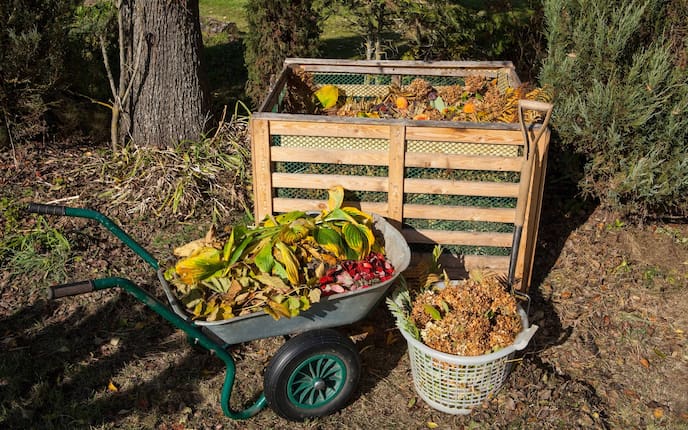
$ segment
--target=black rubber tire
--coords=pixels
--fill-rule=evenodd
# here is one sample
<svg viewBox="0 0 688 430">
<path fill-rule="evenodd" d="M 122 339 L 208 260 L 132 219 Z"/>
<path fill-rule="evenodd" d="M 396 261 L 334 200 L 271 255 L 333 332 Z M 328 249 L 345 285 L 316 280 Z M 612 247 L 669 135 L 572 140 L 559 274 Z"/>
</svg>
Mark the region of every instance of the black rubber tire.
<svg viewBox="0 0 688 430">
<path fill-rule="evenodd" d="M 302 421 L 308 418 L 328 415 L 339 410 L 344 406 L 357 387 L 360 375 L 361 364 L 357 349 L 349 338 L 332 329 L 319 329 L 300 334 L 292 338 L 283 345 L 271 359 L 264 376 L 264 393 L 268 404 L 273 411 L 284 418 L 294 421 Z"/>
</svg>

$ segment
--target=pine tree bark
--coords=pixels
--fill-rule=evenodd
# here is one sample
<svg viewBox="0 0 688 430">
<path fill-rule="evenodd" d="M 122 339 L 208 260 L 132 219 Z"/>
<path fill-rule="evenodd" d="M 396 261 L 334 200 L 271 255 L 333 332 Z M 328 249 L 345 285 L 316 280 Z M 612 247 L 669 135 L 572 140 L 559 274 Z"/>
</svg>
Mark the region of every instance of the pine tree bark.
<svg viewBox="0 0 688 430">
<path fill-rule="evenodd" d="M 198 0 L 122 0 L 121 9 L 125 44 L 121 48 L 121 58 L 120 87 L 131 81 L 131 92 L 123 103 L 119 129 L 123 140 L 132 140 L 137 144 L 162 147 L 187 139 L 197 140 L 204 131 L 209 114 L 209 97 L 202 67 L 202 44 Z"/>
</svg>

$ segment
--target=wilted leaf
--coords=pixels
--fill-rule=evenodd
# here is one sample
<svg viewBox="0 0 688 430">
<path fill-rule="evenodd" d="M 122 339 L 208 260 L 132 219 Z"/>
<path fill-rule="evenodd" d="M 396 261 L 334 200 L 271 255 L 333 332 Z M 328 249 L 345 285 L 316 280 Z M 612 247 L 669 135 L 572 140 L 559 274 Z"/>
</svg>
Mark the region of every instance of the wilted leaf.
<svg viewBox="0 0 688 430">
<path fill-rule="evenodd" d="M 320 301 L 321 295 L 321 291 L 318 289 L 311 289 L 308 295 L 308 299 L 309 299 L 311 303 L 316 303 Z"/>
<path fill-rule="evenodd" d="M 437 321 L 441 320 L 441 315 L 439 311 L 436 308 L 429 304 L 425 304 L 423 309 L 430 317 Z"/>
<path fill-rule="evenodd" d="M 111 379 L 108 384 L 108 390 L 112 392 L 116 392 L 120 390 L 119 389 L 114 383 Z"/>
<path fill-rule="evenodd" d="M 433 429 L 438 428 L 439 425 L 437 423 L 430 421 L 429 420 L 426 424 L 429 429 Z"/>
<path fill-rule="evenodd" d="M 367 229 L 363 226 L 362 226 L 349 223 L 344 225 L 342 229 L 345 241 L 350 248 L 356 252 L 358 260 L 363 258 L 369 254 L 371 243 L 369 242 L 369 238 L 366 231 Z"/>
<path fill-rule="evenodd" d="M 314 94 L 324 109 L 328 109 L 335 106 L 339 97 L 339 90 L 336 86 L 332 85 L 324 85 L 316 91 Z"/>
<path fill-rule="evenodd" d="M 291 317 L 291 314 L 288 307 L 285 303 L 278 303 L 272 300 L 268 300 L 267 304 L 268 304 L 269 308 L 275 313 L 272 314 L 273 318 L 277 315 L 277 319 L 283 316 L 288 318 Z"/>
<path fill-rule="evenodd" d="M 179 261 L 176 265 L 175 269 L 181 280 L 186 284 L 192 284 L 213 274 L 224 267 L 226 265 L 221 261 L 220 252 L 218 249 L 206 247 L 198 250 L 192 255 Z"/>
<path fill-rule="evenodd" d="M 328 198 L 327 207 L 329 211 L 333 211 L 335 209 L 341 208 L 343 203 L 344 195 L 344 188 L 338 185 L 334 186 L 328 190 Z"/>
<path fill-rule="evenodd" d="M 283 264 L 286 271 L 287 277 L 290 283 L 296 287 L 299 283 L 299 269 L 300 265 L 296 257 L 289 247 L 281 241 L 276 241 L 275 246 L 278 251 L 277 260 Z"/>
</svg>

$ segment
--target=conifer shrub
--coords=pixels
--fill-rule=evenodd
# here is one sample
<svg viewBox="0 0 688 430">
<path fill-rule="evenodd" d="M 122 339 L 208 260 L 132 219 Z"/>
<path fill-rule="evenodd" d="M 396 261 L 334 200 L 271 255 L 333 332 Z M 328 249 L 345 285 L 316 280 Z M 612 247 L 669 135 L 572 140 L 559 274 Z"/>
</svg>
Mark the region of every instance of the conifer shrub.
<svg viewBox="0 0 688 430">
<path fill-rule="evenodd" d="M 297 0 L 293 1 L 271 0 L 256 0 L 247 2 L 246 8 L 249 30 L 245 40 L 245 59 L 248 75 L 246 92 L 256 106 L 267 95 L 271 81 L 281 70 L 285 57 L 317 57 L 321 30 L 321 18 L 313 0 Z"/>
<path fill-rule="evenodd" d="M 68 28 L 71 21 L 75 1 L 53 0 L 24 0 L 0 0 L 0 70 L 0 124 L 7 128 L 6 135 L 17 141 L 34 137 L 45 133 L 47 129 L 45 115 L 64 76 L 64 62 Z"/>
<path fill-rule="evenodd" d="M 688 216 L 688 72 L 686 68 L 688 3 L 680 0 L 661 1 L 657 0 L 616 0 L 605 2 L 586 0 L 544 0 L 544 10 L 548 43 L 548 55 L 541 73 L 541 84 L 550 84 L 555 90 L 553 125 L 555 134 L 553 142 L 583 158 L 582 175 L 578 185 L 583 193 L 599 200 L 601 204 L 631 217 Z"/>
</svg>

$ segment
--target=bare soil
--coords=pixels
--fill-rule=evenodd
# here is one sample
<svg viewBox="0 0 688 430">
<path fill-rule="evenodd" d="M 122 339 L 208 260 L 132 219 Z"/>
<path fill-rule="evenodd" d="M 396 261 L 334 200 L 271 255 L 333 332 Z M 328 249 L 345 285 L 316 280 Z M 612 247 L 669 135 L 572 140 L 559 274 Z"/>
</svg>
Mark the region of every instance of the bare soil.
<svg viewBox="0 0 688 430">
<path fill-rule="evenodd" d="M 286 422 L 268 408 L 246 421 L 233 421 L 223 415 L 219 402 L 225 367 L 215 357 L 188 344 L 185 335 L 124 292 L 111 290 L 52 301 L 45 299 L 50 275 L 42 272 L 10 273 L 5 260 L 0 275 L 0 427 L 11 429 L 276 429 L 459 429 L 492 428 L 567 429 L 688 428 L 688 287 L 688 225 L 658 222 L 639 225 L 623 224 L 615 214 L 580 199 L 565 188 L 547 185 L 528 318 L 540 327 L 500 391 L 469 415 L 448 415 L 428 407 L 414 391 L 405 344 L 384 304 L 374 309 L 364 321 L 341 329 L 355 341 L 363 364 L 360 385 L 346 408 L 330 416 L 303 423 Z M 109 206 L 104 182 L 76 173 L 87 152 L 98 148 L 39 143 L 0 151 L 0 197 L 13 208 L 33 200 L 103 210 L 164 264 L 171 261 L 173 247 L 202 236 L 211 224 L 210 214 L 198 213 L 192 220 L 164 215 L 135 216 Z M 104 229 L 87 220 L 44 217 L 68 238 L 74 258 L 68 262 L 65 282 L 107 276 L 128 277 L 164 300 L 154 272 Z M 237 363 L 237 378 L 231 403 L 234 410 L 249 406 L 262 390 L 264 369 L 283 339 L 263 339 L 232 347 Z M 35 226 L 37 215 L 20 214 L 13 232 L 5 231 L 14 216 L 8 209 L 0 218 L 2 234 L 27 233 Z"/>
</svg>

